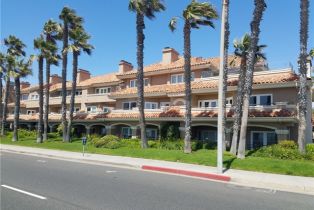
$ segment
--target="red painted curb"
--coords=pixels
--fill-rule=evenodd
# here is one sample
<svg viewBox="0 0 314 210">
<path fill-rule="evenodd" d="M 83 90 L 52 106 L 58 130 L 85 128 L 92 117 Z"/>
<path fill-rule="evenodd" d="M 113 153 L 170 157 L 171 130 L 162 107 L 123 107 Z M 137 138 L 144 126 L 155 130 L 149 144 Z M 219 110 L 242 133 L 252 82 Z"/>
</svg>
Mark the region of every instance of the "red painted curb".
<svg viewBox="0 0 314 210">
<path fill-rule="evenodd" d="M 206 173 L 191 171 L 177 169 L 160 167 L 144 165 L 141 167 L 143 170 L 147 170 L 164 172 L 178 174 L 190 176 L 203 178 L 215 180 L 224 181 L 229 182 L 231 179 L 231 177 L 223 175 Z"/>
</svg>

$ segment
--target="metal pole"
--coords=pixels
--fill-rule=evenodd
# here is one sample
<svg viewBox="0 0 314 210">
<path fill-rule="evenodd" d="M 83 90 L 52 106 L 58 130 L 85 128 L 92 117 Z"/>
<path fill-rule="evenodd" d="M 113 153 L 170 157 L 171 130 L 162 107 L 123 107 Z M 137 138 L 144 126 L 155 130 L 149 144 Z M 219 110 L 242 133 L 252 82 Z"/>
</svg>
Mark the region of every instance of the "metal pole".
<svg viewBox="0 0 314 210">
<path fill-rule="evenodd" d="M 217 142 L 217 172 L 219 173 L 223 173 L 223 145 L 224 135 L 223 120 L 225 111 L 223 110 L 224 108 L 223 104 L 225 103 L 223 100 L 223 93 L 224 95 L 223 88 L 223 81 L 224 55 L 224 51 L 225 23 L 225 8 L 226 4 L 225 0 L 221 0 L 223 1 L 222 8 L 221 32 L 220 43 L 220 64 L 219 77 L 218 98 L 218 122 Z"/>
</svg>

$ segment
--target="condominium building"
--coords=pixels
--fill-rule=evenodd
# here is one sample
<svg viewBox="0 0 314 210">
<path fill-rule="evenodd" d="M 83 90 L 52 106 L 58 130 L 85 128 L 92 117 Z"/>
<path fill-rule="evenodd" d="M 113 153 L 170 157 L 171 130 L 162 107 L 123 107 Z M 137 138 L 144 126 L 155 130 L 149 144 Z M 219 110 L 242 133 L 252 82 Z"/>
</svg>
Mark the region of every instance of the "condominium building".
<svg viewBox="0 0 314 210">
<path fill-rule="evenodd" d="M 92 76 L 89 71 L 80 69 L 77 76 L 77 88 L 75 102 L 74 128 L 76 134 L 91 134 L 95 133 L 101 135 L 111 134 L 126 138 L 135 138 L 140 136 L 137 102 L 137 90 L 136 69 L 129 62 L 121 60 L 117 71 L 99 76 Z M 250 149 L 275 143 L 281 140 L 290 139 L 296 140 L 298 131 L 296 111 L 298 86 L 298 77 L 291 68 L 278 70 L 269 70 L 265 61 L 260 61 L 255 67 L 252 95 L 250 101 L 249 116 L 247 134 L 247 148 Z M 184 134 L 184 116 L 185 110 L 184 87 L 184 60 L 174 48 L 163 48 L 161 61 L 144 67 L 144 77 L 145 115 L 147 127 L 147 136 L 151 139 L 159 139 L 163 126 L 173 125 L 179 129 L 182 138 Z M 219 58 L 211 58 L 191 57 L 192 76 L 192 139 L 217 142 L 217 112 Z M 24 82 L 21 86 L 21 108 L 20 127 L 35 129 L 38 121 L 38 86 L 32 86 Z M 229 61 L 234 60 L 234 65 L 229 67 L 228 88 L 226 97 L 227 107 L 226 140 L 229 145 L 232 136 L 233 114 L 233 107 L 236 97 L 240 59 L 230 55 Z M 55 131 L 61 120 L 61 77 L 53 74 L 50 79 L 50 92 L 49 121 L 50 131 Z M 69 106 L 72 83 L 67 81 L 67 104 Z M 307 131 L 307 141 L 312 141 L 312 129 Z M 14 101 L 9 106 L 10 113 L 13 113 Z M 310 78 L 307 84 L 310 91 L 312 86 L 312 82 Z M 13 122 L 13 115 L 9 115 L 9 123 Z M 310 103 L 307 111 L 312 112 L 312 107 Z M 311 124 L 311 115 L 306 121 Z"/>
</svg>

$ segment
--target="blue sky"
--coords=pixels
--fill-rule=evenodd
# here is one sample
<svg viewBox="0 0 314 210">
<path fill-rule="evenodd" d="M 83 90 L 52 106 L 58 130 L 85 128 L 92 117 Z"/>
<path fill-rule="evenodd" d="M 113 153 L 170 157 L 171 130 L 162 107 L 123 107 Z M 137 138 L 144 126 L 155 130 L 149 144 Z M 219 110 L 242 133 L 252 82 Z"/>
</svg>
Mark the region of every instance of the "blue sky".
<svg viewBox="0 0 314 210">
<path fill-rule="evenodd" d="M 39 35 L 45 22 L 49 19 L 58 20 L 58 15 L 64 6 L 69 6 L 77 11 L 77 14 L 85 18 L 85 28 L 92 37 L 90 41 L 95 47 L 92 56 L 82 55 L 79 59 L 79 67 L 90 71 L 94 75 L 102 74 L 117 71 L 119 61 L 123 59 L 135 64 L 136 58 L 135 14 L 128 12 L 128 0 L 1 0 L 1 39 L 13 34 L 22 39 L 27 46 L 27 55 L 34 54 L 33 45 L 33 39 Z M 295 67 L 299 49 L 299 0 L 266 0 L 268 5 L 261 28 L 261 37 L 260 44 L 267 44 L 266 52 L 270 68 L 278 68 L 287 67 L 291 62 Z M 164 0 L 167 10 L 157 15 L 154 21 L 146 20 L 145 57 L 144 61 L 145 65 L 160 61 L 162 48 L 167 46 L 175 48 L 181 55 L 183 51 L 182 23 L 179 23 L 177 32 L 171 33 L 167 26 L 171 17 L 180 15 L 190 0 Z M 192 32 L 192 56 L 210 57 L 219 55 L 220 20 L 215 21 L 216 29 L 204 28 Z M 253 7 L 253 0 L 231 0 L 230 16 L 231 32 L 231 40 L 242 37 L 244 33 L 249 32 L 249 26 L 251 19 Z M 314 48 L 314 21 L 310 21 L 310 34 L 309 47 Z M 37 83 L 37 63 L 33 67 L 34 75 L 26 79 L 32 83 Z M 221 7 L 221 0 L 211 0 L 210 2 L 216 7 L 220 15 Z M 61 74 L 61 67 L 51 69 L 53 73 Z M 71 63 L 71 58 L 68 65 L 68 77 L 70 80 Z M 314 11 L 314 2 L 312 2 L 310 11 Z M 232 45 L 229 52 L 233 52 Z"/>
</svg>

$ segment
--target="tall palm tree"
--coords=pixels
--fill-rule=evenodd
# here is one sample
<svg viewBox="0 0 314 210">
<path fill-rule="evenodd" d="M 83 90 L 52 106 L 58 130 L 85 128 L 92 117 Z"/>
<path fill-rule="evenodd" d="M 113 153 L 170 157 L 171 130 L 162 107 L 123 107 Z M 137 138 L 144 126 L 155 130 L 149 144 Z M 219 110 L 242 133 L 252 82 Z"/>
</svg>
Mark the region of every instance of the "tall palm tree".
<svg viewBox="0 0 314 210">
<path fill-rule="evenodd" d="M 182 17 L 184 21 L 183 36 L 184 34 L 184 68 L 185 90 L 185 124 L 184 153 L 191 153 L 191 41 L 190 39 L 191 29 L 198 29 L 201 25 L 209 26 L 214 28 L 213 20 L 218 18 L 217 12 L 212 5 L 206 2 L 200 3 L 195 0 L 193 0 L 183 11 Z M 173 17 L 168 25 L 173 32 L 176 28 L 178 17 Z"/>
<path fill-rule="evenodd" d="M 129 10 L 136 13 L 136 22 L 137 44 L 137 88 L 138 100 L 137 104 L 139 111 L 139 117 L 141 133 L 142 148 L 147 148 L 148 146 L 146 134 L 146 128 L 144 108 L 145 107 L 144 96 L 144 79 L 143 81 L 144 73 L 144 66 L 143 62 L 144 56 L 144 38 L 145 40 L 144 30 L 145 26 L 144 17 L 151 19 L 155 18 L 155 13 L 165 10 L 165 6 L 161 0 L 129 0 Z"/>
<path fill-rule="evenodd" d="M 245 34 L 240 40 L 235 39 L 233 45 L 235 50 L 234 53 L 236 57 L 241 59 L 240 65 L 240 69 L 239 73 L 237 91 L 237 95 L 234 106 L 234 117 L 232 143 L 230 152 L 235 155 L 236 155 L 237 151 L 237 148 L 239 133 L 241 125 L 242 109 L 243 101 L 243 97 L 244 91 L 243 93 L 247 64 L 247 58 L 248 56 L 251 39 L 249 34 Z M 266 55 L 262 52 L 266 45 L 258 45 L 257 47 L 257 51 L 255 55 L 256 59 L 257 62 L 261 59 L 267 60 L 266 59 Z M 231 65 L 232 65 L 235 60 L 234 59 L 231 63 Z"/>
<path fill-rule="evenodd" d="M 219 115 L 218 118 L 218 130 L 222 129 L 221 135 L 222 139 L 222 150 L 225 151 L 226 144 L 225 143 L 226 123 L 226 113 L 225 115 L 226 109 L 226 97 L 228 82 L 227 84 L 228 76 L 228 59 L 229 39 L 230 34 L 229 25 L 229 4 L 230 4 L 229 0 L 223 0 L 223 7 L 224 11 L 223 12 L 224 17 L 223 19 L 224 21 L 223 25 L 225 27 L 221 29 L 223 34 L 223 37 L 221 37 L 223 44 L 223 58 L 221 62 L 220 60 L 220 65 L 222 65 L 223 71 L 222 79 L 223 83 L 223 90 L 221 96 L 221 101 L 217 102 L 219 103 L 223 100 L 221 112 L 218 114 L 221 114 L 222 118 L 221 119 Z"/>
<path fill-rule="evenodd" d="M 306 131 L 306 127 L 310 125 L 306 125 L 306 115 L 312 113 L 307 113 L 307 59 L 308 55 L 307 48 L 308 43 L 309 11 L 309 0 L 300 0 L 300 43 L 299 66 L 299 80 L 298 103 L 298 116 L 299 120 L 298 127 L 298 146 L 300 153 L 305 153 Z"/>
<path fill-rule="evenodd" d="M 66 141 L 67 130 L 67 121 L 66 116 L 67 110 L 66 105 L 67 87 L 66 89 L 67 63 L 67 52 L 69 37 L 69 30 L 74 28 L 81 27 L 82 22 L 82 18 L 77 16 L 75 11 L 72 9 L 68 7 L 64 7 L 61 12 L 59 16 L 59 18 L 63 21 L 62 32 L 63 36 L 62 39 L 63 43 L 62 52 L 62 99 L 61 103 L 62 109 L 62 119 L 63 137 L 63 141 Z"/>
<path fill-rule="evenodd" d="M 37 132 L 37 143 L 42 143 L 43 141 L 43 68 L 44 58 L 46 54 L 47 44 L 42 34 L 41 36 L 35 39 L 34 42 L 34 48 L 38 50 L 39 52 L 37 56 L 38 66 L 38 75 L 39 87 L 38 91 L 39 95 L 39 114 Z"/>
<path fill-rule="evenodd" d="M 70 45 L 69 46 L 67 50 L 73 53 L 73 66 L 72 83 L 72 87 L 70 103 L 70 109 L 68 125 L 67 132 L 66 141 L 69 142 L 71 141 L 71 130 L 73 118 L 74 109 L 75 105 L 75 98 L 77 82 L 78 61 L 78 57 L 79 57 L 82 51 L 88 54 L 90 56 L 94 47 L 88 43 L 89 38 L 90 40 L 90 35 L 87 34 L 83 28 L 76 28 L 72 30 L 70 30 L 69 35 L 71 41 L 72 39 L 72 44 Z"/>
<path fill-rule="evenodd" d="M 254 0 L 255 8 L 253 14 L 253 19 L 251 23 L 251 39 L 248 56 L 247 65 L 244 88 L 242 115 L 241 123 L 240 138 L 237 157 L 241 159 L 245 158 L 246 135 L 247 129 L 248 116 L 249 108 L 249 101 L 252 90 L 253 75 L 256 58 L 257 46 L 258 46 L 260 30 L 260 25 L 263 15 L 263 14 L 266 9 L 266 5 L 265 0 Z"/>
<path fill-rule="evenodd" d="M 1 131 L 1 135 L 5 135 L 5 129 L 7 121 L 8 102 L 10 87 L 10 76 L 14 62 L 13 61 L 21 56 L 25 56 L 25 52 L 24 49 L 26 46 L 20 39 L 12 35 L 8 35 L 10 36 L 4 40 L 4 44 L 7 48 L 7 66 L 5 79 L 6 81 L 6 85 L 4 98 L 4 102 L 2 116 Z"/>
<path fill-rule="evenodd" d="M 4 66 L 6 61 L 6 58 L 4 54 L 0 52 L 0 127 L 1 129 L 2 115 L 3 99 L 3 87 L 2 83 L 3 73 L 6 71 Z"/>
<path fill-rule="evenodd" d="M 58 59 L 61 57 L 57 54 L 58 48 L 56 44 L 56 41 L 60 39 L 61 32 L 61 28 L 59 24 L 53 20 L 49 20 L 45 23 L 43 33 L 45 36 L 45 40 L 48 46 L 47 52 L 45 57 L 46 63 L 46 83 L 45 90 L 44 113 L 44 124 L 43 137 L 43 141 L 47 141 L 48 126 L 49 106 L 49 102 L 50 80 L 50 69 L 51 65 L 58 65 Z"/>
<path fill-rule="evenodd" d="M 314 58 L 314 48 L 310 50 L 309 54 L 311 58 Z"/>
<path fill-rule="evenodd" d="M 30 60 L 26 62 L 25 63 L 23 59 L 19 61 L 15 61 L 14 71 L 13 69 L 12 74 L 12 75 L 14 79 L 15 89 L 15 100 L 16 98 L 15 104 L 14 115 L 13 134 L 12 141 L 18 141 L 18 132 L 19 124 L 20 104 L 20 97 L 21 99 L 20 90 L 20 79 L 23 78 L 24 78 L 32 73 L 31 66 L 32 62 Z"/>
</svg>

